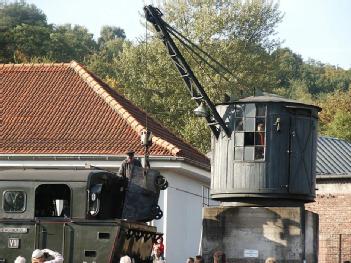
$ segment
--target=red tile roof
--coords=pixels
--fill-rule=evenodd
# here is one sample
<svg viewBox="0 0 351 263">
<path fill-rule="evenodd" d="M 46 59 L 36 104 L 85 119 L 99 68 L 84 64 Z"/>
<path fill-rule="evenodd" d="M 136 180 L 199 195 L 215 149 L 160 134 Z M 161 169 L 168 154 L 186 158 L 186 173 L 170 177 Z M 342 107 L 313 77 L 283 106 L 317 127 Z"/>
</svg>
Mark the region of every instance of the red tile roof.
<svg viewBox="0 0 351 263">
<path fill-rule="evenodd" d="M 146 113 L 109 87 L 93 74 L 77 63 L 73 61 L 71 63 L 61 64 L 0 64 L 1 109 L 0 107 L 1 137 L 0 154 L 109 154 L 118 155 L 123 154 L 129 149 L 134 149 L 137 154 L 143 154 L 143 149 L 140 144 L 139 133 L 145 129 Z M 153 132 L 153 145 L 150 149 L 151 155 L 162 156 L 183 157 L 187 160 L 203 165 L 209 166 L 209 159 L 194 148 L 177 137 L 159 123 L 148 116 L 147 124 L 149 129 Z"/>
</svg>

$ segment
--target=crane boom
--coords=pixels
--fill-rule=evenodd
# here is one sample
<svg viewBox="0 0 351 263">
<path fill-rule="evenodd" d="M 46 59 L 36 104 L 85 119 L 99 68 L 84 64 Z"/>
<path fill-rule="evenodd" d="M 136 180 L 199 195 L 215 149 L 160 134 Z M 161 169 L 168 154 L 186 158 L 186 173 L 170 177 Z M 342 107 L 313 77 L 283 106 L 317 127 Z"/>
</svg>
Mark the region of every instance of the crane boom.
<svg viewBox="0 0 351 263">
<path fill-rule="evenodd" d="M 210 111 L 210 115 L 205 117 L 208 124 L 216 138 L 218 138 L 220 132 L 220 127 L 224 130 L 227 136 L 230 136 L 230 132 L 224 121 L 221 117 L 217 111 L 215 106 L 209 98 L 203 87 L 194 74 L 192 70 L 179 50 L 172 38 L 170 34 L 168 29 L 167 24 L 161 17 L 163 15 L 160 10 L 150 5 L 144 7 L 145 16 L 147 21 L 153 24 L 156 30 L 160 35 L 165 46 L 172 60 L 180 74 L 186 86 L 192 97 L 196 102 L 200 106 L 203 101 L 207 106 Z M 217 125 L 221 126 L 219 127 Z"/>
</svg>

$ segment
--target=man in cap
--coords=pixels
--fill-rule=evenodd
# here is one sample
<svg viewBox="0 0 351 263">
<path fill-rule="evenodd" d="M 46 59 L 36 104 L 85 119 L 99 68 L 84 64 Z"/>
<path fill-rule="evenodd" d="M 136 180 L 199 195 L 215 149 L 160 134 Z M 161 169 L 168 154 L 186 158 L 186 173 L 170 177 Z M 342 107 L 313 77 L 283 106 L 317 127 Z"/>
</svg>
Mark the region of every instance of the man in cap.
<svg viewBox="0 0 351 263">
<path fill-rule="evenodd" d="M 129 150 L 126 154 L 127 154 L 127 157 L 122 163 L 118 173 L 121 177 L 130 179 L 132 175 L 133 169 L 135 166 L 140 167 L 142 167 L 141 162 L 137 159 L 134 158 L 134 152 L 133 150 Z"/>
<path fill-rule="evenodd" d="M 57 252 L 53 251 L 49 249 L 45 249 L 41 250 L 39 249 L 37 249 L 33 251 L 32 256 L 32 263 L 63 263 L 64 259 L 63 259 L 62 255 Z M 48 259 L 48 257 L 49 256 L 53 259 Z"/>
</svg>

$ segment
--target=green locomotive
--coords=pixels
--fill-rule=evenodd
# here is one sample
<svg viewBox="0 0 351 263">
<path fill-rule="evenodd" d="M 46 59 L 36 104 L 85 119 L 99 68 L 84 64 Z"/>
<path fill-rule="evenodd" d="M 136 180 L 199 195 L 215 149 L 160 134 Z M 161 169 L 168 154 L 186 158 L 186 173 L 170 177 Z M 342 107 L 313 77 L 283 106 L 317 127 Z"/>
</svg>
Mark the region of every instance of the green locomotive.
<svg viewBox="0 0 351 263">
<path fill-rule="evenodd" d="M 20 255 L 25 257 L 29 260 L 34 249 L 50 248 L 63 254 L 66 263 L 118 262 L 121 256 L 128 255 L 138 262 L 147 262 L 151 253 L 153 240 L 159 236 L 155 227 L 144 223 L 162 217 L 162 212 L 157 204 L 159 195 L 159 191 L 167 187 L 167 181 L 157 171 L 138 168 L 129 180 L 119 177 L 114 173 L 102 170 L 89 170 L 35 169 L 23 170 L 13 169 L 0 171 L 0 262 L 13 262 L 16 257 Z"/>
</svg>

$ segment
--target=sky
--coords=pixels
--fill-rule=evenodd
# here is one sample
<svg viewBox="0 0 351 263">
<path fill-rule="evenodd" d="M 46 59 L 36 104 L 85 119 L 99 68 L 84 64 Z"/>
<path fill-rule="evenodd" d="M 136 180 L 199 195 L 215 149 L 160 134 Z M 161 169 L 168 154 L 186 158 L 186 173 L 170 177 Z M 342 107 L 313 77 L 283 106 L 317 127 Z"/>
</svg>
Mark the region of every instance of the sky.
<svg viewBox="0 0 351 263">
<path fill-rule="evenodd" d="M 323 63 L 333 65 L 347 69 L 351 69 L 351 0 L 275 0 L 279 2 L 280 9 L 284 15 L 283 21 L 277 28 L 277 37 L 283 41 L 282 47 L 288 47 L 294 52 L 302 56 L 303 60 L 313 59 Z M 58 24 L 63 24 L 67 23 L 85 26 L 97 38 L 103 25 L 117 26 L 125 30 L 127 38 L 134 41 L 138 36 L 145 35 L 145 26 L 141 25 L 144 4 L 152 4 L 157 6 L 160 0 L 42 0 L 27 0 L 26 2 L 34 4 L 46 14 L 49 23 Z"/>
</svg>

